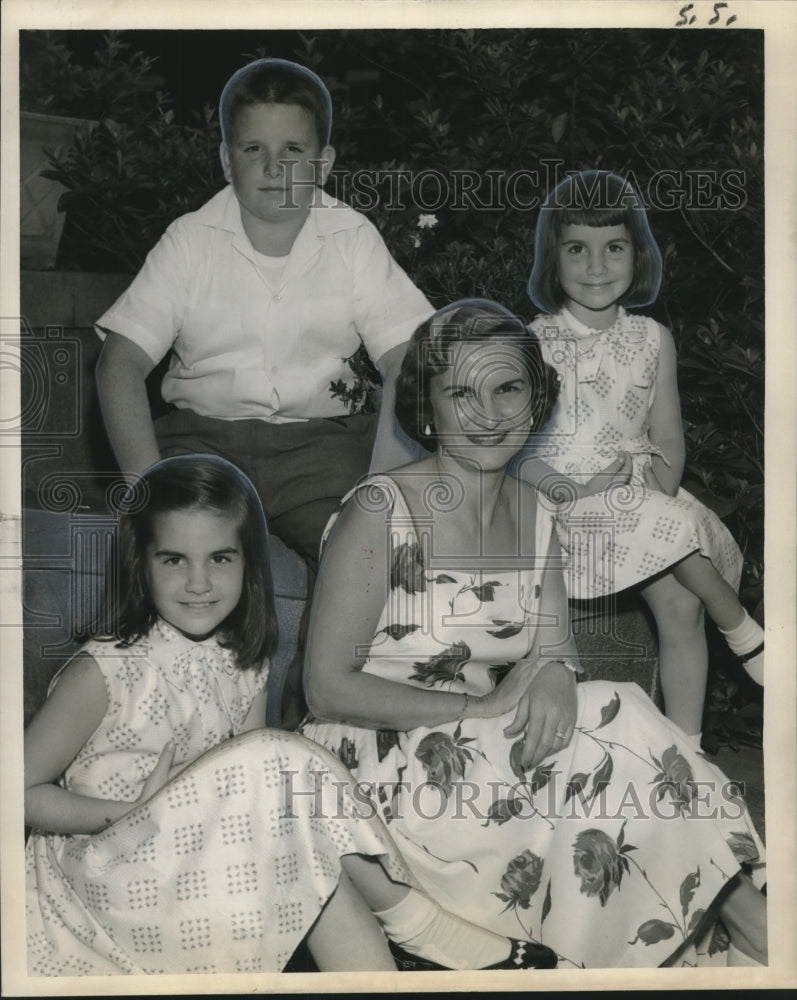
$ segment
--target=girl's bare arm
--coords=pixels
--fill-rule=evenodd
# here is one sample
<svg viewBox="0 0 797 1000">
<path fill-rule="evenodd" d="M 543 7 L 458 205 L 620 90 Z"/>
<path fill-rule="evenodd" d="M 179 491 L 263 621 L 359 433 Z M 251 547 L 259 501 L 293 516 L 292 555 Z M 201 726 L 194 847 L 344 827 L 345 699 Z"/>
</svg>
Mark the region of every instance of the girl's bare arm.
<svg viewBox="0 0 797 1000">
<path fill-rule="evenodd" d="M 661 337 L 654 398 L 649 415 L 649 436 L 651 441 L 659 447 L 665 456 L 669 465 L 656 455 L 651 460 L 652 471 L 663 492 L 672 495 L 676 495 L 682 477 L 685 459 L 685 449 L 679 395 L 677 383 L 677 363 L 675 347 L 671 333 L 664 327 L 660 327 Z"/>
<path fill-rule="evenodd" d="M 44 705 L 26 729 L 24 744 L 25 766 L 25 824 L 34 828 L 60 834 L 88 834 L 98 832 L 115 822 L 166 783 L 174 754 L 174 745 L 167 744 L 158 762 L 146 782 L 138 800 L 131 802 L 100 799 L 69 792 L 53 783 L 60 777 L 100 724 L 107 707 L 107 695 L 102 675 L 94 659 L 85 652 L 77 655 L 65 669 Z"/>
<path fill-rule="evenodd" d="M 255 696 L 240 731 L 244 732 L 265 727 L 267 693 L 264 689 Z"/>
<path fill-rule="evenodd" d="M 524 459 L 520 465 L 517 474 L 518 478 L 532 486 L 549 499 L 556 503 L 565 503 L 601 493 L 613 486 L 623 485 L 629 481 L 632 473 L 632 463 L 628 453 L 620 453 L 617 458 L 604 469 L 590 478 L 586 483 L 580 483 L 555 469 L 540 458 Z"/>
</svg>

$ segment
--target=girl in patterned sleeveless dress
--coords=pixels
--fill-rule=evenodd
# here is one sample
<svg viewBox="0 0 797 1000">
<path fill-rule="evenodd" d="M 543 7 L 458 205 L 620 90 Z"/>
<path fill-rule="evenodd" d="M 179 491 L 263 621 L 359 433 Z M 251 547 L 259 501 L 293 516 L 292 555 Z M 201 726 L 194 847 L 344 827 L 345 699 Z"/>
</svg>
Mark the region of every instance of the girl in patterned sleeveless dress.
<svg viewBox="0 0 797 1000">
<path fill-rule="evenodd" d="M 650 318 L 626 313 L 624 306 L 644 306 L 655 300 L 661 280 L 661 258 L 640 200 L 627 181 L 605 171 L 590 171 L 568 177 L 551 193 L 542 208 L 536 234 L 534 267 L 527 287 L 532 301 L 545 312 L 532 323 L 546 359 L 559 374 L 561 392 L 550 421 L 531 440 L 514 467 L 517 475 L 535 485 L 556 506 L 558 535 L 568 560 L 566 579 L 570 598 L 590 600 L 637 585 L 653 613 L 658 631 L 661 681 L 666 713 L 699 743 L 708 664 L 703 615 L 706 610 L 752 678 L 763 685 L 763 630 L 748 614 L 736 597 L 742 569 L 742 553 L 721 520 L 679 485 L 684 465 L 684 445 L 677 385 L 675 350 L 670 332 Z"/>
<path fill-rule="evenodd" d="M 397 385 L 396 412 L 404 430 L 433 454 L 363 483 L 345 501 L 324 546 L 311 621 L 304 683 L 312 713 L 300 730 L 338 755 L 382 816 L 419 883 L 443 906 L 499 934 L 518 934 L 556 950 L 560 967 L 650 967 L 766 960 L 763 847 L 737 794 L 675 724 L 663 717 L 635 683 L 577 682 L 578 665 L 553 518 L 531 486 L 507 475 L 508 462 L 526 442 L 531 424 L 540 425 L 557 390 L 554 373 L 542 362 L 538 343 L 522 322 L 492 301 L 466 300 L 437 311 L 412 337 Z M 502 712 L 494 698 L 508 685 L 516 686 L 515 707 Z"/>
<path fill-rule="evenodd" d="M 55 679 L 45 704 L 25 733 L 26 823 L 32 828 L 26 851 L 28 969 L 31 976 L 280 972 L 304 939 L 320 970 L 396 970 L 383 930 L 396 944 L 397 957 L 421 956 L 449 968 L 551 966 L 556 956 L 474 926 L 444 911 L 418 888 L 381 821 L 355 799 L 352 778 L 336 757 L 296 733 L 264 730 L 268 656 L 277 637 L 264 514 L 252 483 L 228 461 L 205 454 L 164 459 L 149 469 L 125 498 L 103 608 L 92 638 Z"/>
</svg>

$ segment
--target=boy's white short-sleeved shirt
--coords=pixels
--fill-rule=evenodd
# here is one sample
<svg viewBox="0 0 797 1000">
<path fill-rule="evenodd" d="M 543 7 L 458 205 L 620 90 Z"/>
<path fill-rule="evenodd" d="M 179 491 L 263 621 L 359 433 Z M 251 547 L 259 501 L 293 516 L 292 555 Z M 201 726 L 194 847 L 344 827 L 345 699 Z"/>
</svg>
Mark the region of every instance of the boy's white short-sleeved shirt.
<svg viewBox="0 0 797 1000">
<path fill-rule="evenodd" d="M 242 228 L 239 204 L 230 185 L 195 212 L 180 217 L 170 225 L 127 290 L 95 324 L 101 338 L 110 330 L 133 341 L 157 364 L 171 348 L 174 352 L 161 389 L 165 402 L 219 419 L 259 418 L 276 423 L 346 414 L 345 404 L 330 394 L 330 381 L 352 378 L 346 359 L 363 343 L 374 362 L 409 338 L 415 327 L 433 313 L 433 308 L 391 256 L 376 228 L 359 212 L 321 192 L 272 287 L 267 271 Z"/>
</svg>

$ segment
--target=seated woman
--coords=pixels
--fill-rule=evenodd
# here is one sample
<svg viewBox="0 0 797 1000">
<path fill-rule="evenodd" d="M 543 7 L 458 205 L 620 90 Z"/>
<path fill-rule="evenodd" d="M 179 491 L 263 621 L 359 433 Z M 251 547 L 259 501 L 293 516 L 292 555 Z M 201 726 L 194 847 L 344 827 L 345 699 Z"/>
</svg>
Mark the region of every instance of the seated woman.
<svg viewBox="0 0 797 1000">
<path fill-rule="evenodd" d="M 347 498 L 327 540 L 317 586 L 306 665 L 306 691 L 313 714 L 301 731 L 339 756 L 378 809 L 419 883 L 444 907 L 494 932 L 548 945 L 559 954 L 559 968 L 762 963 L 766 961 L 766 907 L 763 893 L 763 847 L 734 788 L 655 707 L 636 684 L 576 683 L 580 670 L 570 629 L 559 550 L 550 514 L 538 505 L 535 489 L 507 475 L 507 465 L 556 400 L 557 384 L 526 327 L 502 307 L 486 300 L 463 300 L 441 310 L 418 328 L 410 343 L 397 388 L 396 415 L 406 431 L 430 450 L 427 458 L 365 482 Z"/>
</svg>

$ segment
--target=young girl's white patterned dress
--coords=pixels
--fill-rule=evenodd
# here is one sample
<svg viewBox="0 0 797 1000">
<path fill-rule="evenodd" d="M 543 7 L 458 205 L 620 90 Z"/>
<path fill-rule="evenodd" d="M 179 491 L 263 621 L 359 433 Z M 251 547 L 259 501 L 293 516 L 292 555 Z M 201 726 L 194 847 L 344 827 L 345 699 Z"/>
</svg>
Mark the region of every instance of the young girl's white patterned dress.
<svg viewBox="0 0 797 1000">
<path fill-rule="evenodd" d="M 35 976 L 77 976 L 131 973 L 249 973 L 281 971 L 339 882 L 340 857 L 353 852 L 378 856 L 394 878 L 408 882 L 411 877 L 382 829 L 360 814 L 345 786 L 351 777 L 333 756 L 296 734 L 261 729 L 238 735 L 255 694 L 266 684 L 267 671 L 238 671 L 231 655 L 212 638 L 196 644 L 160 620 L 148 637 L 124 649 L 111 642 L 91 641 L 83 648 L 94 657 L 105 679 L 108 701 L 106 717 L 65 774 L 63 786 L 77 794 L 134 802 L 169 737 L 176 739 L 175 777 L 153 797 L 99 834 L 65 836 L 33 830 L 26 847 L 28 974 Z"/>
<path fill-rule="evenodd" d="M 515 712 L 493 719 L 459 721 L 399 733 L 307 719 L 301 731 L 338 755 L 374 800 L 404 858 L 423 887 L 447 909 L 500 934 L 542 942 L 560 953 L 559 967 L 653 967 L 662 964 L 724 964 L 728 936 L 709 913 L 711 903 L 742 867 L 762 883 L 764 850 L 741 801 L 721 772 L 696 753 L 680 729 L 663 717 L 636 684 L 580 683 L 577 724 L 571 744 L 526 773 L 520 767 L 518 738 L 503 735 Z M 373 478 L 364 501 L 386 511 L 392 570 L 389 595 L 362 670 L 394 682 L 426 690 L 484 694 L 529 652 L 537 628 L 543 558 L 537 568 L 439 566 L 428 557 L 428 533 L 416 525 L 397 486 L 385 476 Z M 537 507 L 536 552 L 546 554 L 553 529 L 551 516 Z"/>
<path fill-rule="evenodd" d="M 539 339 L 544 359 L 555 368 L 561 379 L 559 399 L 546 426 L 532 436 L 512 468 L 522 479 L 524 458 L 538 458 L 575 481 L 583 484 L 617 458 L 619 451 L 630 452 L 634 464 L 631 484 L 576 501 L 563 497 L 556 509 L 558 534 L 567 561 L 566 578 L 570 598 L 589 599 L 617 592 L 651 578 L 695 551 L 707 557 L 732 587 L 738 588 L 744 559 L 735 541 L 720 519 L 682 487 L 674 497 L 645 487 L 642 470 L 660 451 L 649 439 L 648 417 L 654 397 L 660 345 L 660 328 L 653 319 L 629 314 L 620 308 L 618 320 L 603 332 L 585 326 L 565 309 L 555 316 L 538 316 L 530 327 Z"/>
</svg>

